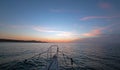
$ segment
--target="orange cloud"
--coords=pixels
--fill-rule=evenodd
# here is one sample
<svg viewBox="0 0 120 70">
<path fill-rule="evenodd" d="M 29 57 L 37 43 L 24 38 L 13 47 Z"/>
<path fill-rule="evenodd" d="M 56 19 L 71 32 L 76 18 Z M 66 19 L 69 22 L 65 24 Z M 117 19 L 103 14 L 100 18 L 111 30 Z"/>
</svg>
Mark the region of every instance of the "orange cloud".
<svg viewBox="0 0 120 70">
<path fill-rule="evenodd" d="M 82 36 L 88 37 L 92 37 L 97 36 L 101 34 L 102 34 L 102 33 L 101 29 L 95 29 L 97 30 L 93 30 L 90 32 L 82 34 Z"/>
</svg>

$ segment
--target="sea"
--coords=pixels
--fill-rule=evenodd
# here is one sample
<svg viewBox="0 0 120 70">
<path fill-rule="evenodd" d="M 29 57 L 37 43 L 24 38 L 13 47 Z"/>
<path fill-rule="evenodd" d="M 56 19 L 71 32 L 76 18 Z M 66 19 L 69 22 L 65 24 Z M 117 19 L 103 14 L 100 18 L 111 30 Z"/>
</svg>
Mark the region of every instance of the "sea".
<svg viewBox="0 0 120 70">
<path fill-rule="evenodd" d="M 120 70 L 120 44 L 101 44 L 91 43 L 93 44 L 89 43 L 11 43 L 5 42 L 7 43 L 0 43 L 0 70 L 28 70 L 30 69 L 24 69 L 26 68 L 22 67 L 18 69 L 17 68 L 15 69 L 12 68 L 12 64 L 15 68 L 14 63 L 15 63 L 23 61 L 26 59 L 30 58 L 35 55 L 41 53 L 45 51 L 52 45 L 58 45 L 60 51 L 61 51 L 71 58 L 73 58 L 73 60 L 82 68 L 78 68 L 78 70 Z M 38 70 L 34 68 L 34 69 L 31 68 L 30 70 Z M 69 70 L 71 69 L 66 69 Z M 17 66 L 19 65 L 15 65 Z M 24 64 L 23 66 L 25 66 Z M 76 68 L 75 70 L 77 70 Z"/>
</svg>

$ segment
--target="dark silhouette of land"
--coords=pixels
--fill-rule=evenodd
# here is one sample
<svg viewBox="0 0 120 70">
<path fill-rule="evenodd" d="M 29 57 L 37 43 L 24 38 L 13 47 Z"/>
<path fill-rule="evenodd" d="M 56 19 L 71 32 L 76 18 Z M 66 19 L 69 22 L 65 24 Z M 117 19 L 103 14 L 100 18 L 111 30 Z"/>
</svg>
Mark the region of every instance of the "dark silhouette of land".
<svg viewBox="0 0 120 70">
<path fill-rule="evenodd" d="M 29 43 L 48 43 L 43 41 L 30 40 L 21 40 L 9 39 L 0 39 L 0 42 L 16 42 Z"/>
</svg>

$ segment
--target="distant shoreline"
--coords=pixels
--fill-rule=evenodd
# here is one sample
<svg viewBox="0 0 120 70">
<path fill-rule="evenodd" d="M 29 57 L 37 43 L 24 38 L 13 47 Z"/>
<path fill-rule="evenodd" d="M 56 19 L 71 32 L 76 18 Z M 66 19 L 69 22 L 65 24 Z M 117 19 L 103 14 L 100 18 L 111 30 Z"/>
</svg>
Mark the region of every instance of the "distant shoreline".
<svg viewBox="0 0 120 70">
<path fill-rule="evenodd" d="M 47 42 L 42 41 L 30 40 L 21 40 L 9 39 L 0 39 L 0 43 L 3 42 L 8 42 L 21 43 L 49 43 Z"/>
</svg>

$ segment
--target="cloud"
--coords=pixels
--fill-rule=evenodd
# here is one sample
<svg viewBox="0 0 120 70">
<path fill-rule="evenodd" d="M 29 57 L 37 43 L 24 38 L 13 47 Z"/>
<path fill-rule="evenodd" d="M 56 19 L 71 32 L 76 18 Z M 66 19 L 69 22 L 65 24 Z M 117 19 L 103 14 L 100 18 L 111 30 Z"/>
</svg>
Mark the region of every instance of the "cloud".
<svg viewBox="0 0 120 70">
<path fill-rule="evenodd" d="M 42 27 L 34 27 L 33 29 L 40 32 L 50 33 L 54 33 L 54 36 L 61 38 L 68 38 L 72 39 L 77 38 L 75 37 L 81 34 L 77 34 L 73 32 L 65 31 L 61 31 L 48 28 Z"/>
<path fill-rule="evenodd" d="M 112 8 L 112 5 L 109 3 L 101 3 L 100 2 L 99 7 L 104 9 L 108 9 Z"/>
<path fill-rule="evenodd" d="M 14 29 L 18 29 L 31 28 L 33 26 L 31 25 L 27 26 L 29 25 L 24 25 L 12 24 L 0 24 L 0 27 L 5 27 Z"/>
<path fill-rule="evenodd" d="M 101 45 L 104 44 L 105 45 L 106 44 L 120 44 L 120 34 L 102 34 L 100 35 L 98 36 L 100 37 L 95 37 L 89 38 L 91 37 L 87 38 L 84 38 L 73 41 L 74 42 L 80 42 L 83 43 L 81 42 L 88 43 L 101 44 Z M 115 46 L 116 45 L 114 45 L 114 46 Z M 117 45 L 117 46 L 118 46 L 119 45 Z"/>
<path fill-rule="evenodd" d="M 73 33 L 63 31 L 53 30 L 43 27 L 39 27 L 38 29 L 38 27 L 34 27 L 34 30 L 41 32 L 46 32 L 53 33 L 53 32 L 58 34 L 55 35 L 60 36 L 68 36 L 72 34 Z"/>
<path fill-rule="evenodd" d="M 94 30 L 93 30 L 87 33 L 81 34 L 82 36 L 87 37 L 92 37 L 97 36 L 101 34 L 102 34 L 102 29 L 96 29 Z"/>
<path fill-rule="evenodd" d="M 114 23 L 112 24 L 111 24 L 107 26 L 99 28 L 92 30 L 91 31 L 87 33 L 82 34 L 80 35 L 85 37 L 81 38 L 80 38 L 72 42 L 80 42 L 83 43 L 81 42 L 94 43 L 103 43 L 101 44 L 106 43 L 110 44 L 111 42 L 111 44 L 114 43 L 119 43 L 120 45 L 120 34 L 119 29 L 120 31 L 119 24 L 120 23 Z M 102 33 L 105 32 L 107 33 Z M 109 32 L 111 33 L 108 33 Z"/>
<path fill-rule="evenodd" d="M 40 32 L 64 32 L 62 31 L 52 30 L 48 28 L 42 27 L 34 27 L 33 29 Z"/>
<path fill-rule="evenodd" d="M 72 32 L 65 31 L 61 31 L 57 30 L 44 27 L 34 27 L 33 29 L 40 32 L 51 33 L 56 33 L 54 35 L 58 37 L 68 37 L 66 38 L 72 37 L 76 38 L 85 37 L 85 38 L 90 37 L 96 37 L 102 34 L 103 30 L 109 30 L 107 29 L 112 28 L 110 27 L 114 25 L 115 24 L 111 24 L 111 25 L 103 27 L 102 27 L 95 29 L 94 29 L 89 32 L 81 34 Z"/>
<path fill-rule="evenodd" d="M 107 32 L 111 31 L 112 27 L 114 26 L 118 26 L 118 24 L 112 24 L 102 27 L 97 28 L 90 31 L 91 32 L 81 34 L 81 36 L 88 37 L 94 37 L 99 36 L 103 34 L 103 31 L 107 31 Z"/>
<path fill-rule="evenodd" d="M 81 11 L 75 9 L 71 10 L 65 9 L 50 9 L 50 12 L 54 12 L 57 13 L 62 12 L 66 12 L 77 13 Z"/>
<path fill-rule="evenodd" d="M 73 33 L 69 32 L 62 32 L 56 35 L 59 36 L 69 37 L 73 36 Z"/>
<path fill-rule="evenodd" d="M 120 16 L 120 15 L 115 15 L 117 16 L 89 16 L 81 18 L 80 20 L 84 20 L 85 22 L 85 20 L 96 19 L 108 19 L 115 18 L 119 18 Z"/>
</svg>

